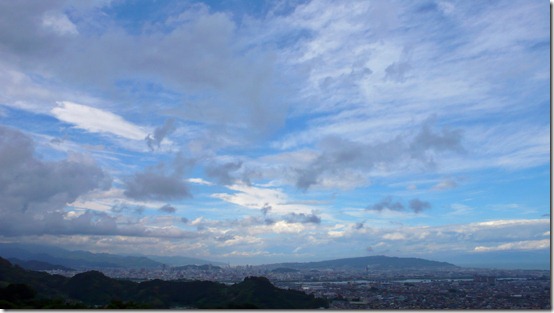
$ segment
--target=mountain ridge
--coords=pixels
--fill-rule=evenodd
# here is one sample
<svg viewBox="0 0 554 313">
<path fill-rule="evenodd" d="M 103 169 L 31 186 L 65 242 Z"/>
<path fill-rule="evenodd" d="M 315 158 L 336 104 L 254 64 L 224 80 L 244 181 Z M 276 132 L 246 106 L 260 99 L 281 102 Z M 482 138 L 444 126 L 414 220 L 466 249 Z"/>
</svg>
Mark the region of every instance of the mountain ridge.
<svg viewBox="0 0 554 313">
<path fill-rule="evenodd" d="M 175 266 L 177 265 L 182 266 L 191 264 L 200 265 L 204 264 L 223 265 L 222 263 L 199 259 L 184 257 L 149 256 L 131 255 L 121 255 L 105 253 L 97 253 L 81 250 L 67 250 L 59 247 L 33 244 L 0 243 L 0 257 L 11 259 L 18 259 L 22 261 L 36 261 L 72 268 L 114 268 L 118 267 L 125 268 L 158 268 L 167 265 Z M 163 260 L 173 260 L 173 262 L 163 262 Z"/>
<path fill-rule="evenodd" d="M 328 268 L 339 269 L 376 270 L 399 269 L 416 269 L 439 268 L 456 268 L 456 265 L 446 262 L 434 261 L 425 259 L 408 257 L 392 257 L 381 255 L 377 256 L 371 256 L 325 260 L 321 261 L 303 262 L 289 262 L 283 263 L 265 264 L 264 267 L 275 268 L 306 269 L 324 269 Z"/>
</svg>

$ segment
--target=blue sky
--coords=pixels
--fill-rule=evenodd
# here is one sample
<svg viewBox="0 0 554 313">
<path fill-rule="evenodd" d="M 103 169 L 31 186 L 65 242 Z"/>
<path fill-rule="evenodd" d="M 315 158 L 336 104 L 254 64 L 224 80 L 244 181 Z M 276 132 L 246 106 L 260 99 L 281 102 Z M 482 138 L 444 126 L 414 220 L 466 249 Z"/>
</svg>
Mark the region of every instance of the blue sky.
<svg viewBox="0 0 554 313">
<path fill-rule="evenodd" d="M 43 1 L 3 1 L 0 7 L 0 241 L 53 244 L 73 249 L 130 254 L 181 255 L 240 264 L 257 264 L 284 261 L 307 261 L 373 255 L 421 257 L 454 262 L 461 256 L 475 260 L 514 255 L 537 255 L 548 268 L 550 243 L 550 7 L 546 1 L 443 1 Z"/>
</svg>

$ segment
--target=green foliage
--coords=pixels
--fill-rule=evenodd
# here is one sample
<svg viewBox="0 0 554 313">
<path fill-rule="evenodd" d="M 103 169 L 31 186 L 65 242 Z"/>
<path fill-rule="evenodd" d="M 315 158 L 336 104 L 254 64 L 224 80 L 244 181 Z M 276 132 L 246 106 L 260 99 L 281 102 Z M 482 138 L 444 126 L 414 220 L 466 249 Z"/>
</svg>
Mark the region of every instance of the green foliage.
<svg viewBox="0 0 554 313">
<path fill-rule="evenodd" d="M 109 304 L 101 308 L 106 309 L 152 309 L 153 307 L 147 304 L 136 303 L 132 301 L 126 302 L 118 300 L 112 300 Z"/>
<path fill-rule="evenodd" d="M 276 288 L 266 277 L 246 277 L 243 282 L 229 286 L 221 283 L 206 281 L 172 281 L 154 280 L 138 283 L 129 281 L 112 279 L 97 271 L 91 271 L 75 275 L 71 278 L 39 272 L 27 271 L 5 262 L 0 257 L 0 280 L 10 284 L 0 289 L 0 304 L 6 308 L 78 309 L 91 308 L 122 309 L 143 309 L 147 308 L 166 309 L 174 307 L 184 307 L 214 309 L 218 308 L 229 309 L 233 308 L 240 309 L 313 309 L 321 307 L 328 307 L 327 301 L 295 290 L 287 290 Z"/>
</svg>

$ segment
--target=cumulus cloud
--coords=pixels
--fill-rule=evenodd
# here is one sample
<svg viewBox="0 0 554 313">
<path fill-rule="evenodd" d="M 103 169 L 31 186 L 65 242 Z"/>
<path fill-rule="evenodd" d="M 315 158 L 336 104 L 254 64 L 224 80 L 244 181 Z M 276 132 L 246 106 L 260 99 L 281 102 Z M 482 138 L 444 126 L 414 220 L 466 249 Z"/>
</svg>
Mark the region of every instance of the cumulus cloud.
<svg viewBox="0 0 554 313">
<path fill-rule="evenodd" d="M 80 196 L 97 189 L 107 190 L 111 185 L 111 177 L 95 164 L 87 159 L 76 155 L 64 160 L 48 162 L 36 158 L 34 154 L 35 147 L 33 141 L 22 132 L 0 125 L 0 232 L 6 235 L 12 235 L 16 233 L 67 232 L 76 231 L 80 228 L 74 225 L 89 224 L 93 222 L 103 227 L 111 223 L 105 215 L 89 212 L 82 215 L 73 220 L 67 221 L 66 214 L 63 210 L 68 203 L 72 203 Z"/>
<path fill-rule="evenodd" d="M 165 121 L 163 125 L 155 129 L 153 134 L 148 134 L 145 139 L 147 145 L 153 152 L 156 148 L 160 148 L 160 145 L 164 138 L 174 132 L 176 128 L 175 123 L 175 118 L 170 118 Z"/>
<path fill-rule="evenodd" d="M 420 200 L 416 198 L 410 200 L 407 207 L 402 203 L 398 201 L 394 201 L 391 196 L 387 196 L 379 202 L 376 203 L 367 207 L 366 206 L 366 210 L 372 211 L 376 211 L 380 212 L 384 210 L 397 211 L 403 211 L 407 208 L 415 213 L 419 213 L 424 210 L 432 208 L 430 202 Z"/>
<path fill-rule="evenodd" d="M 165 205 L 161 207 L 158 209 L 160 212 L 169 213 L 175 213 L 177 209 L 169 204 L 165 204 Z"/>
<path fill-rule="evenodd" d="M 321 222 L 321 218 L 315 214 L 313 213 L 308 214 L 302 213 L 293 213 L 295 212 L 285 215 L 284 218 L 285 220 L 290 223 L 295 223 L 310 224 L 308 223 L 316 224 L 320 224 Z"/>
<path fill-rule="evenodd" d="M 381 211 L 385 209 L 391 210 L 394 211 L 403 211 L 405 208 L 403 204 L 397 201 L 395 203 L 392 198 L 392 197 L 388 196 L 379 202 L 367 207 L 366 210 L 377 211 Z"/>
<path fill-rule="evenodd" d="M 158 173 L 148 170 L 146 172 L 136 173 L 131 179 L 126 182 L 126 189 L 124 195 L 130 198 L 140 200 L 167 200 L 191 197 L 191 194 L 187 185 L 184 183 L 182 178 L 176 175 L 166 175 L 162 173 Z"/>
<path fill-rule="evenodd" d="M 424 210 L 432 208 L 430 203 L 426 201 L 422 201 L 418 199 L 411 199 L 409 203 L 409 208 L 416 213 L 418 213 Z"/>
<path fill-rule="evenodd" d="M 187 160 L 183 158 L 180 154 L 177 154 L 170 169 L 165 171 L 165 165 L 161 164 L 157 167 L 147 168 L 145 171 L 136 173 L 125 182 L 125 188 L 124 195 L 130 198 L 138 200 L 169 200 L 186 198 L 192 196 L 186 183 L 182 176 L 183 176 Z"/>
<path fill-rule="evenodd" d="M 431 127 L 431 125 L 433 118 L 424 123 L 418 134 L 415 137 L 409 147 L 413 158 L 422 158 L 428 150 L 437 152 L 448 151 L 459 152 L 457 153 L 465 152 L 461 144 L 462 138 L 462 132 L 458 129 L 454 130 L 446 128 L 442 128 L 440 132 L 434 132 Z"/>
<path fill-rule="evenodd" d="M 302 232 L 305 228 L 301 223 L 288 223 L 285 221 L 281 221 L 274 223 L 272 226 L 272 230 L 276 233 L 298 233 Z"/>
<path fill-rule="evenodd" d="M 229 185 L 233 183 L 235 179 L 230 173 L 235 172 L 242 167 L 242 161 L 237 161 L 235 162 L 229 162 L 222 164 L 212 164 L 207 166 L 205 170 L 206 174 L 210 177 L 215 179 L 221 184 L 225 185 Z"/>
<path fill-rule="evenodd" d="M 44 162 L 34 157 L 34 146 L 32 140 L 21 132 L 5 127 L 0 126 L 0 191 L 4 210 L 25 210 L 32 206 L 47 207 L 50 201 L 55 206 L 75 201 L 80 195 L 98 188 L 107 190 L 111 185 L 111 177 L 100 168 L 89 161 L 80 160 L 76 157 L 62 161 L 52 162 Z"/>
</svg>

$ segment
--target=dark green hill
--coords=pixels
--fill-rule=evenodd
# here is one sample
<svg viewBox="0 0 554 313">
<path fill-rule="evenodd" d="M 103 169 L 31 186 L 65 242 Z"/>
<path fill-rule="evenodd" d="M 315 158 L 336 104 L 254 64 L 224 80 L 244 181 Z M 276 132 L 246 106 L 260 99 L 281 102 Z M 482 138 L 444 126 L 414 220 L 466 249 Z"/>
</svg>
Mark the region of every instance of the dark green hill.
<svg viewBox="0 0 554 313">
<path fill-rule="evenodd" d="M 234 285 L 230 287 L 230 291 L 232 302 L 235 306 L 245 308 L 251 305 L 262 308 L 296 309 L 300 307 L 310 309 L 315 309 L 323 307 L 328 307 L 327 300 L 316 298 L 312 295 L 307 295 L 301 291 L 293 290 L 283 290 L 272 285 L 268 279 L 264 277 L 246 277 L 243 282 Z"/>
<path fill-rule="evenodd" d="M 11 298 L 0 299 L 8 308 L 68 308 L 99 307 L 120 308 L 124 307 L 165 309 L 175 307 L 187 307 L 212 309 L 219 308 L 306 309 L 310 309 L 329 306 L 325 300 L 316 298 L 299 291 L 279 289 L 272 285 L 265 277 L 248 277 L 243 282 L 230 286 L 224 284 L 207 281 L 194 281 L 190 282 L 154 280 L 139 283 L 123 280 L 112 279 L 97 271 L 90 271 L 78 274 L 71 278 L 40 272 L 25 270 L 18 266 L 13 265 L 5 259 L 0 258 L 0 294 L 9 294 Z M 13 298 L 15 294 L 23 294 L 26 298 Z M 31 293 L 33 298 L 29 299 Z"/>
<path fill-rule="evenodd" d="M 64 285 L 62 290 L 72 299 L 76 299 L 88 304 L 96 305 L 100 305 L 108 303 L 112 300 L 130 299 L 133 295 L 137 284 L 130 281 L 118 280 L 107 277 L 103 273 L 96 271 L 89 271 L 78 274 L 70 278 Z"/>
</svg>

